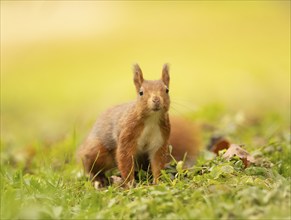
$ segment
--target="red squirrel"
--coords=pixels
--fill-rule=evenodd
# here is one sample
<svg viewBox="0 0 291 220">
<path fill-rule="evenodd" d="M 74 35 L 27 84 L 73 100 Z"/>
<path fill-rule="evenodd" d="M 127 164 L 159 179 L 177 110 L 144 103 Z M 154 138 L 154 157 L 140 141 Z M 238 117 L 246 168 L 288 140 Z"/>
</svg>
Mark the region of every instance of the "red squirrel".
<svg viewBox="0 0 291 220">
<path fill-rule="evenodd" d="M 171 126 L 168 112 L 170 105 L 169 86 L 170 80 L 168 64 L 163 65 L 161 80 L 145 80 L 140 67 L 136 64 L 133 68 L 134 76 L 134 83 L 137 95 L 137 99 L 133 102 L 116 106 L 107 110 L 99 117 L 84 143 L 80 147 L 78 154 L 82 161 L 86 172 L 90 174 L 92 180 L 104 183 L 106 171 L 117 166 L 125 184 L 134 182 L 134 171 L 135 163 L 144 160 L 145 156 L 150 165 L 153 177 L 153 182 L 157 183 L 161 170 L 170 159 L 168 150 L 171 139 L 173 147 L 172 155 L 178 160 L 181 160 L 186 152 L 190 161 L 194 158 L 197 152 L 197 140 L 191 136 L 192 127 L 183 120 L 173 119 L 174 127 L 171 134 Z"/>
</svg>

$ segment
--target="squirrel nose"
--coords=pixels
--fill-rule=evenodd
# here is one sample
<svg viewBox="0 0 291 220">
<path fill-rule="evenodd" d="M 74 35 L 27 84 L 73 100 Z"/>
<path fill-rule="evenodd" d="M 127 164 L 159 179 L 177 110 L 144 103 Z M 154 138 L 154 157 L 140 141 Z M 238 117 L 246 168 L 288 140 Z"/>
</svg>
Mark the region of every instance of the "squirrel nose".
<svg viewBox="0 0 291 220">
<path fill-rule="evenodd" d="M 160 103 L 160 98 L 156 96 L 154 96 L 152 100 L 154 104 L 159 105 Z"/>
</svg>

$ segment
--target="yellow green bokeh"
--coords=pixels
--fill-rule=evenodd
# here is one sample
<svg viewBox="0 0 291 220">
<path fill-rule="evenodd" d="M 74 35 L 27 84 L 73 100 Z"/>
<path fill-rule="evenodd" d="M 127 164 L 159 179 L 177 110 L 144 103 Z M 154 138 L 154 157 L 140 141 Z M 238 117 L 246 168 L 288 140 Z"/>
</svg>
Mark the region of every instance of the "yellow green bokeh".
<svg viewBox="0 0 291 220">
<path fill-rule="evenodd" d="M 290 105 L 290 1 L 139 1 L 1 1 L 1 135 L 4 142 L 22 140 L 28 141 L 36 138 L 58 136 L 75 127 L 87 127 L 83 123 L 93 122 L 101 111 L 113 105 L 134 99 L 135 91 L 132 81 L 131 67 L 133 63 L 139 63 L 146 79 L 155 79 L 160 77 L 162 66 L 165 62 L 170 63 L 171 83 L 170 91 L 175 114 L 194 110 L 210 103 L 219 103 L 231 111 L 241 111 L 258 114 L 265 111 L 275 111 L 288 118 Z"/>
</svg>

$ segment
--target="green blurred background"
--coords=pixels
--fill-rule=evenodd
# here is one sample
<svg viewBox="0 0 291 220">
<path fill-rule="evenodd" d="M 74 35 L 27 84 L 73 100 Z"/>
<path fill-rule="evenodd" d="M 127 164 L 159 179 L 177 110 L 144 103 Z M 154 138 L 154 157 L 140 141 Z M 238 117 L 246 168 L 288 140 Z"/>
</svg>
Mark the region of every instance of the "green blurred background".
<svg viewBox="0 0 291 220">
<path fill-rule="evenodd" d="M 133 63 L 139 63 L 146 79 L 155 79 L 160 77 L 162 66 L 165 62 L 170 63 L 171 82 L 170 89 L 173 108 L 170 113 L 183 115 L 197 111 L 207 105 L 218 105 L 230 112 L 241 111 L 247 114 L 260 114 L 267 111 L 277 112 L 289 122 L 290 98 L 290 1 L 213 1 L 205 2 L 199 1 L 165 2 L 143 1 L 139 2 L 95 1 L 1 1 L 1 138 L 2 146 L 24 146 L 34 142 L 46 140 L 50 142 L 60 139 L 75 130 L 81 139 L 101 111 L 113 105 L 131 100 L 135 98 L 131 67 Z"/>
</svg>

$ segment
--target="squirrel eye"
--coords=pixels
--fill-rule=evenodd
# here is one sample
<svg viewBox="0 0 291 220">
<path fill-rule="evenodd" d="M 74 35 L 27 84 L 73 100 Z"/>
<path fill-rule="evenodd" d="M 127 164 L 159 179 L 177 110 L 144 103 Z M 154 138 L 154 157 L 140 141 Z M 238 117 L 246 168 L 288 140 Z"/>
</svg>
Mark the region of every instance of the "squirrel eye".
<svg viewBox="0 0 291 220">
<path fill-rule="evenodd" d="M 169 89 L 167 87 L 166 89 L 166 93 L 169 93 Z"/>
<path fill-rule="evenodd" d="M 143 95 L 143 91 L 140 91 L 139 94 L 141 97 Z"/>
</svg>

